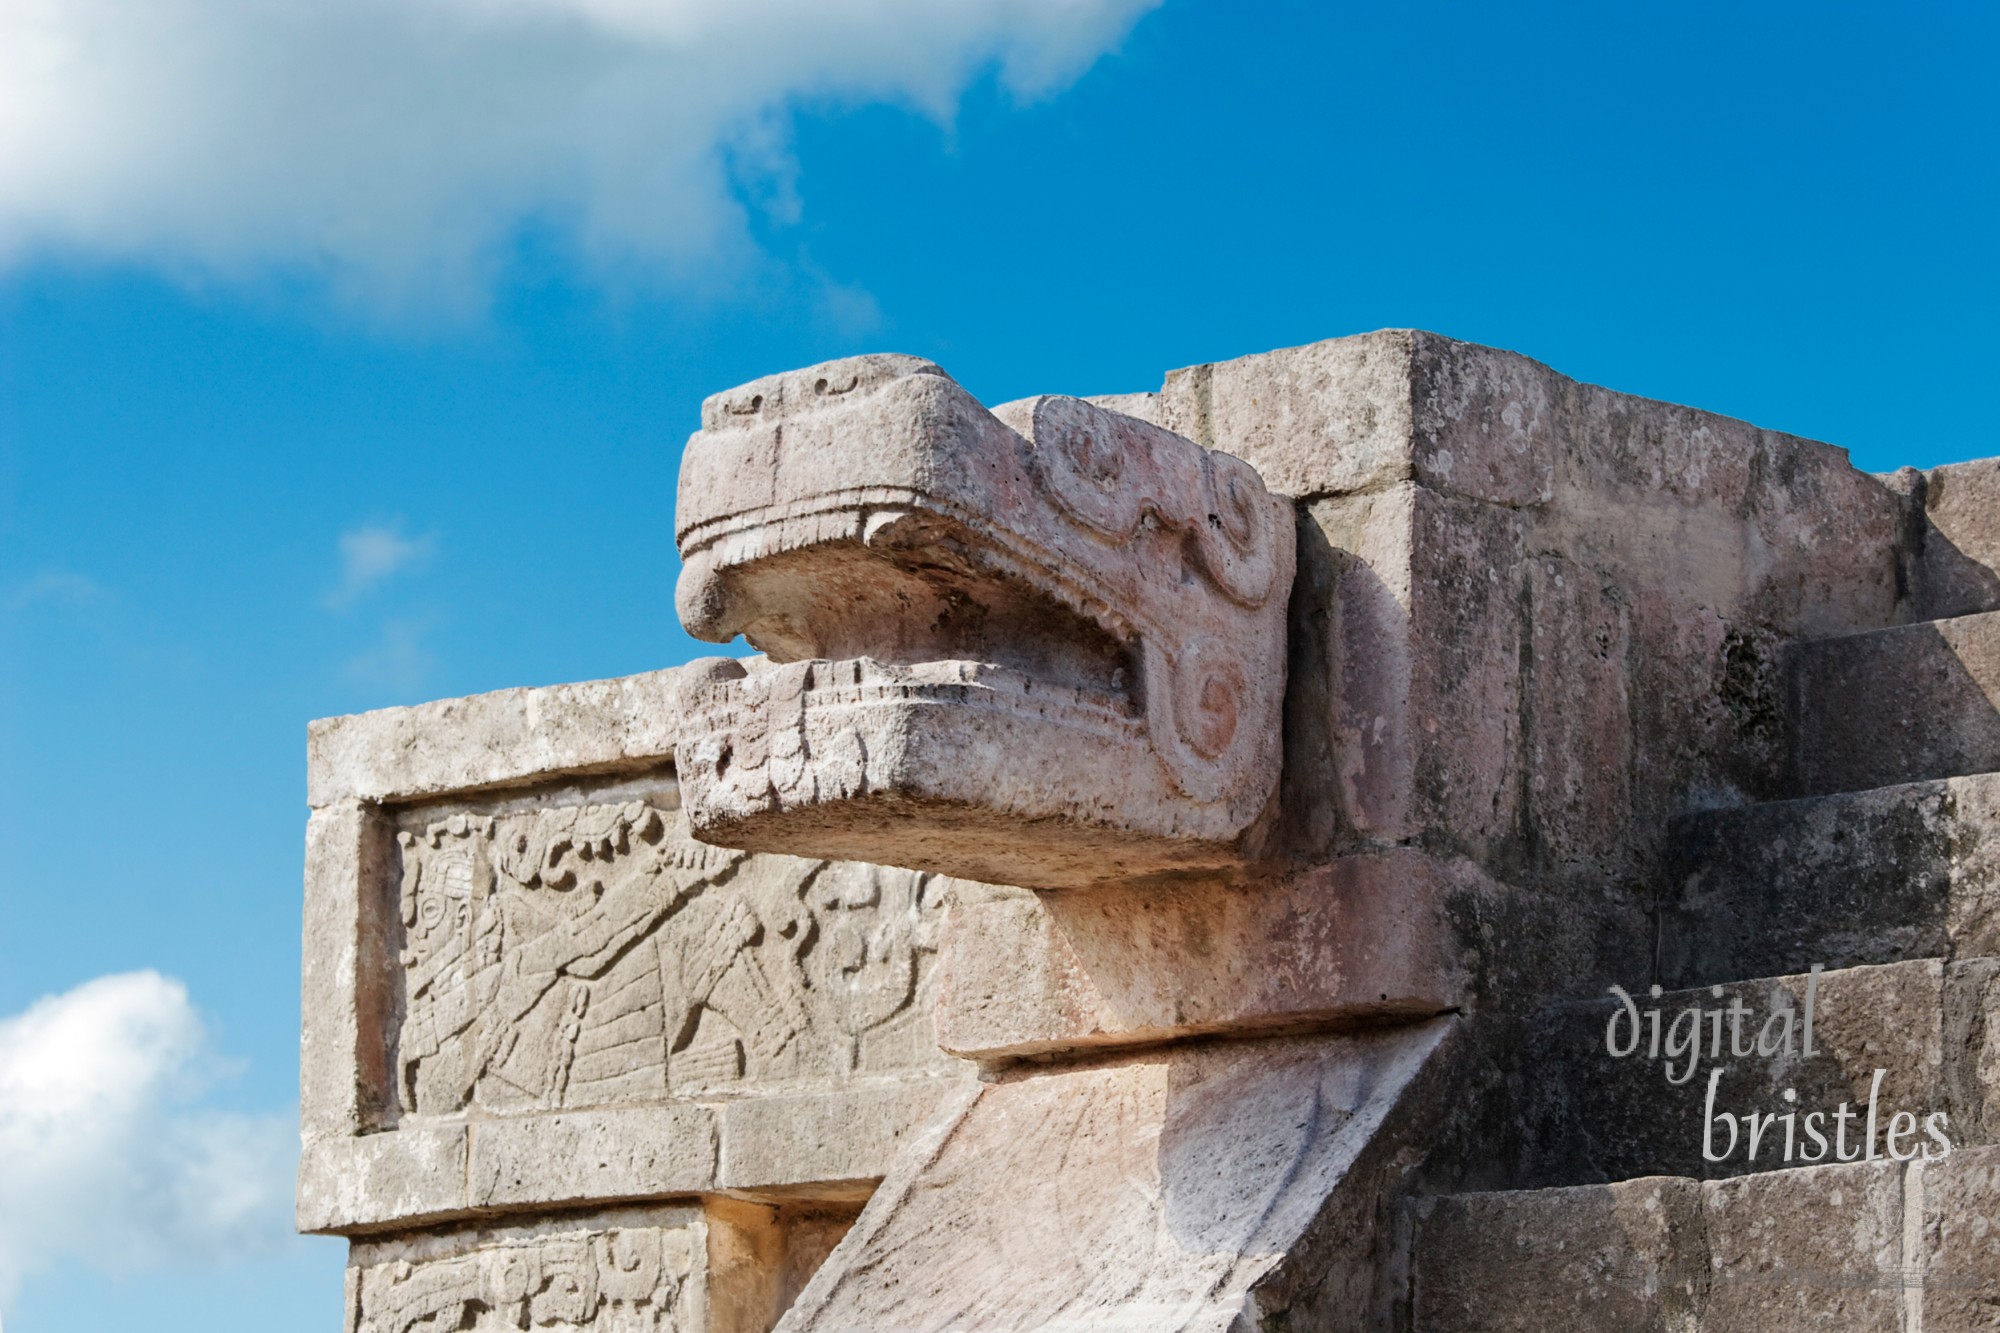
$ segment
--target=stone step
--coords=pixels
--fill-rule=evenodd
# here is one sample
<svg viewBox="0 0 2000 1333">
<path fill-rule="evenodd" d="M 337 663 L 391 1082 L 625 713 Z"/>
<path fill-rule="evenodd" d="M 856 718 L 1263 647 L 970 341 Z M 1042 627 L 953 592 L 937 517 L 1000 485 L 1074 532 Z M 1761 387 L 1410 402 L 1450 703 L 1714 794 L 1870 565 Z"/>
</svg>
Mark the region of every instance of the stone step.
<svg viewBox="0 0 2000 1333">
<path fill-rule="evenodd" d="M 1915 556 L 1916 603 L 1932 618 L 2000 609 L 2000 458 L 1988 458 L 1937 467 L 1924 474 L 1909 470 L 1885 481 L 1919 499 L 1923 515 Z"/>
<path fill-rule="evenodd" d="M 1788 784 L 1793 794 L 1803 796 L 1858 790 L 2000 769 L 2000 610 L 1797 643 L 1785 655 L 1791 722 Z"/>
<path fill-rule="evenodd" d="M 1936 957 L 2000 956 L 2000 774 L 1983 774 L 1700 813 L 1679 820 L 1670 832 L 1667 889 L 1658 914 L 1658 980 L 1674 989 L 1732 979 Z"/>
<path fill-rule="evenodd" d="M 1718 1179 L 1920 1150 L 1939 1136 L 1957 1147 L 2000 1141 L 2000 962 L 1985 958 L 1953 962 L 1935 959 L 1842 969 L 1655 994 L 1641 983 L 1632 988 L 1629 1004 L 1617 995 L 1547 1007 L 1536 1016 L 1523 1036 L 1520 1090 L 1508 1136 L 1521 1155 L 1496 1182 L 1539 1186 L 1610 1182 L 1654 1174 Z"/>
<path fill-rule="evenodd" d="M 2000 1171 L 2000 1148 L 1961 1149 L 1936 1160 L 1832 1165 L 1718 1181 L 1659 1176 L 1596 1186 L 1441 1197 L 1417 1205 L 1411 1275 L 1412 1333 L 1773 1333 L 1834 1328 L 1856 1333 L 1954 1333 L 1993 1328 L 2000 1300 Z"/>
</svg>

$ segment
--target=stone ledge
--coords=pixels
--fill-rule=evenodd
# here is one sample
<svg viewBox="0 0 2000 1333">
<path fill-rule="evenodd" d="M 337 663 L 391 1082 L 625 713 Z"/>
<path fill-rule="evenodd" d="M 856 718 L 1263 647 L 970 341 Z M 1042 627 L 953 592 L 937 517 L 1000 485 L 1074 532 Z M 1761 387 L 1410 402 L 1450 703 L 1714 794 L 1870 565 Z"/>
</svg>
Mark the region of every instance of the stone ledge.
<svg viewBox="0 0 2000 1333">
<path fill-rule="evenodd" d="M 1675 821 L 1666 875 L 1672 890 L 1661 917 L 1660 962 L 1663 983 L 1673 988 L 1803 971 L 1816 962 L 1829 969 L 1930 957 L 2000 956 L 2000 794 L 2000 775 L 1990 773 L 1702 812 Z"/>
<path fill-rule="evenodd" d="M 1576 1333 L 1773 1333 L 1822 1328 L 1959 1333 L 1988 1328 L 2000 1294 L 2000 1231 L 1989 1223 L 2000 1204 L 2000 1147 L 1962 1149 L 1932 1162 L 1873 1162 L 1782 1171 L 1707 1183 L 1676 1177 L 1646 1177 L 1605 1185 L 1444 1197 L 1420 1206 L 1415 1262 L 1414 1333 L 1529 1333 L 1560 1326 Z"/>
<path fill-rule="evenodd" d="M 1794 736 L 1790 758 L 1794 793 L 1803 797 L 2000 770 L 2000 612 L 1987 612 L 1801 642 L 1786 653 Z"/>
<path fill-rule="evenodd" d="M 866 1199 L 906 1140 L 956 1095 L 970 1095 L 971 1086 L 963 1080 L 936 1078 L 859 1086 L 835 1095 L 771 1096 L 739 1099 L 720 1106 L 720 1151 L 716 1183 L 718 1190 L 769 1198 L 808 1196 L 817 1200 Z"/>
<path fill-rule="evenodd" d="M 468 1142 L 465 1125 L 450 1125 L 352 1137 L 305 1137 L 302 1143 L 296 1201 L 296 1224 L 299 1231 L 313 1233 L 355 1233 L 439 1221 L 470 1214 L 466 1175 Z"/>
<path fill-rule="evenodd" d="M 937 1021 L 941 1046 L 959 1057 L 992 1062 L 1220 1034 L 1247 1036 L 1434 1015 L 1464 1005 L 1468 983 L 1448 908 L 1449 895 L 1468 888 L 1469 866 L 1441 866 L 1420 852 L 1403 849 L 1349 858 L 1285 881 L 1223 886 L 1121 888 L 1003 899 L 961 906 L 948 921 L 942 947 Z"/>
<path fill-rule="evenodd" d="M 361 1234 L 428 1225 L 455 1219 L 718 1193 L 845 1203 L 865 1200 L 906 1139 L 956 1093 L 967 1096 L 974 1085 L 943 1078 L 876 1081 L 832 1092 L 559 1112 L 444 1124 L 414 1124 L 362 1136 L 306 1136 L 298 1176 L 297 1226 L 308 1233 Z"/>
<path fill-rule="evenodd" d="M 631 676 L 543 687 L 515 689 L 317 720 L 308 729 L 308 804 L 317 809 L 347 798 L 382 803 L 473 793 L 554 777 L 610 772 L 672 761 L 678 729 L 676 702 L 678 667 Z"/>
</svg>

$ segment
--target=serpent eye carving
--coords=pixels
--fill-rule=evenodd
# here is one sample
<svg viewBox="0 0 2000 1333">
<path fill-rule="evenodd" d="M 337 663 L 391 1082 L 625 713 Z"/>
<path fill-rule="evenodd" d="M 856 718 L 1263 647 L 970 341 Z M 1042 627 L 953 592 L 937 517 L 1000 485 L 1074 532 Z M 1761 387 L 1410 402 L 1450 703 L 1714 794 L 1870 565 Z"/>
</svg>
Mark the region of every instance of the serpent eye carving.
<svg viewBox="0 0 2000 1333">
<path fill-rule="evenodd" d="M 1211 760 L 1224 754 L 1237 734 L 1239 714 L 1247 688 L 1239 662 L 1214 653 L 1197 651 L 1195 664 L 1183 690 L 1177 692 L 1177 721 L 1181 733 L 1196 752 Z"/>
<path fill-rule="evenodd" d="M 1058 427 L 1048 432 L 1047 445 L 1032 455 L 1050 495 L 1064 511 L 1100 533 L 1115 538 L 1128 537 L 1139 527 L 1150 488 L 1145 484 L 1152 470 L 1143 441 L 1118 428 L 1122 420 L 1104 412 L 1097 421 L 1069 407 L 1087 407 L 1073 400 L 1037 400 L 1049 416 L 1062 418 Z"/>
</svg>

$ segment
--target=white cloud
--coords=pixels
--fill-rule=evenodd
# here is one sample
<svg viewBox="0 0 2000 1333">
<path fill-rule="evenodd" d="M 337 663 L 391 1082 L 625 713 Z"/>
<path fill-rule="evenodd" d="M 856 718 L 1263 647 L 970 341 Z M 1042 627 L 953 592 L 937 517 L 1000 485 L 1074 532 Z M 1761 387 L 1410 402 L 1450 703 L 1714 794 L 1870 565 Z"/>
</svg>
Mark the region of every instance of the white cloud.
<svg viewBox="0 0 2000 1333">
<path fill-rule="evenodd" d="M 23 610 L 34 606 L 47 604 L 68 607 L 79 607 L 102 602 L 108 595 L 107 589 L 87 575 L 60 568 L 47 568 L 16 585 L 7 598 L 6 605 L 11 610 Z"/>
<path fill-rule="evenodd" d="M 181 983 L 149 971 L 101 977 L 0 1021 L 0 1312 L 27 1276 L 61 1258 L 109 1272 L 223 1259 L 287 1240 L 296 1129 L 288 1115 L 248 1116 L 222 1111 L 201 1101 L 218 1070 L 200 1021 Z"/>
<path fill-rule="evenodd" d="M 391 577 L 419 562 L 429 554 L 435 541 L 430 535 L 413 538 L 404 536 L 400 527 L 370 524 L 351 529 L 340 536 L 341 577 L 339 583 L 326 597 L 327 605 L 336 608 L 346 606 L 372 590 Z"/>
<path fill-rule="evenodd" d="M 694 276 L 748 247 L 737 185 L 783 206 L 790 196 L 789 111 L 805 99 L 894 100 L 946 117 L 969 82 L 992 65 L 1018 94 L 1043 94 L 1078 76 L 1156 0 L 326 0 L 0 0 L 0 260 L 52 247 L 242 277 L 274 267 L 318 270 L 376 305 L 461 298 L 482 288 L 499 244 L 524 221 L 551 221 L 567 229 L 591 264 Z"/>
</svg>

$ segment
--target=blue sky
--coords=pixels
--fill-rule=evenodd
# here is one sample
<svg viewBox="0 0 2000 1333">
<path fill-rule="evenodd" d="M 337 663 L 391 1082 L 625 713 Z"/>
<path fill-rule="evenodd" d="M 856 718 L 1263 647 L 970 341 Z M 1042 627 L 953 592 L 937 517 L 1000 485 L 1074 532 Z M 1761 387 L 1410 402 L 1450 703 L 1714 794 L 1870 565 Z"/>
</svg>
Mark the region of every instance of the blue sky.
<svg viewBox="0 0 2000 1333">
<path fill-rule="evenodd" d="M 338 33 L 255 27 L 242 0 L 172 0 L 162 32 L 127 32 L 112 0 L 0 1 L 0 851 L 0 1158 L 30 1139 L 6 1114 L 36 1033 L 114 1031 L 143 1069 L 83 1155 L 126 1165 L 10 1193 L 0 1159 L 0 1315 L 8 1333 L 332 1328 L 339 1314 L 339 1243 L 285 1240 L 269 1200 L 217 1217 L 157 1155 L 160 1143 L 266 1142 L 294 1103 L 304 732 L 307 718 L 476 691 L 645 671 L 695 654 L 673 619 L 672 507 L 678 455 L 704 395 L 764 373 L 869 349 L 931 355 L 984 399 L 1155 388 L 1167 368 L 1385 326 L 1419 326 L 1528 353 L 1571 375 L 1844 444 L 1871 471 L 2000 454 L 1987 402 L 2000 343 L 2000 146 L 1991 68 L 2000 22 L 1986 5 L 1225 4 L 1219 0 L 898 0 L 841 16 L 772 0 L 747 39 L 711 0 L 519 0 L 563 39 L 427 26 L 436 62 L 383 71 L 369 56 L 436 0 L 366 0 Z M 116 35 L 147 80 L 73 69 L 20 35 Z M 30 96 L 5 91 L 30 57 L 58 71 Z M 181 1028 L 133 1035 L 133 1006 L 177 1014 Z M 164 979 L 82 991 L 96 979 L 151 970 Z M 29 1203 L 62 1225 L 22 1224 Z"/>
</svg>

